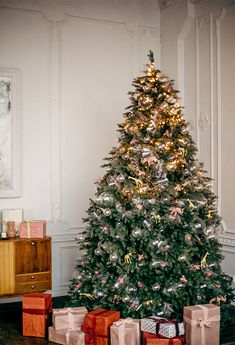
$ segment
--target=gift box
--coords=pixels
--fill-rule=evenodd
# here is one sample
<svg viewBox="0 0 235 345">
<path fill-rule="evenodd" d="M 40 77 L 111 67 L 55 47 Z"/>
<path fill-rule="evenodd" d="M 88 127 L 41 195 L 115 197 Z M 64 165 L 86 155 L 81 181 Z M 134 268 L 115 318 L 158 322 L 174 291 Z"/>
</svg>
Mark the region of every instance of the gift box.
<svg viewBox="0 0 235 345">
<path fill-rule="evenodd" d="M 23 306 L 22 324 L 23 328 L 23 336 L 45 337 L 47 333 L 47 328 L 49 323 L 50 317 L 49 319 L 52 309 L 52 301 L 51 294 L 37 293 L 30 293 L 30 294 L 23 296 L 22 304 Z"/>
<path fill-rule="evenodd" d="M 109 341 L 110 327 L 112 324 L 120 319 L 120 312 L 111 310 L 103 309 L 100 308 L 89 312 L 85 316 L 85 322 L 82 326 L 82 330 L 86 333 L 85 338 L 85 345 L 109 345 Z"/>
<path fill-rule="evenodd" d="M 66 345 L 84 345 L 85 343 L 85 333 L 80 330 L 70 330 L 72 329 L 57 330 L 52 326 L 48 328 L 48 337 L 49 341 L 59 344 Z"/>
<path fill-rule="evenodd" d="M 42 220 L 33 220 L 29 221 L 25 221 L 20 223 L 20 228 L 19 237 L 22 238 L 42 238 L 46 236 L 46 221 Z"/>
<path fill-rule="evenodd" d="M 53 309 L 52 312 L 53 325 L 55 329 L 55 330 L 66 329 L 75 329 L 79 327 L 81 327 L 82 323 L 84 323 L 84 318 L 88 311 L 85 307 L 72 307 L 74 308 Z"/>
<path fill-rule="evenodd" d="M 207 304 L 203 305 L 199 305 L 191 306 L 184 307 L 184 313 L 185 333 L 186 343 L 190 345 L 219 345 L 220 341 L 220 307 L 213 304 Z"/>
<path fill-rule="evenodd" d="M 179 336 L 184 335 L 184 326 L 183 322 L 179 323 L 174 320 L 170 320 L 165 318 L 161 318 L 156 316 L 151 316 L 140 320 L 142 321 L 141 322 L 141 331 L 153 334 L 158 334 L 163 337 L 169 338 L 173 338 Z"/>
<path fill-rule="evenodd" d="M 155 316 L 151 316 L 146 318 L 141 319 L 141 331 L 153 334 L 157 334 L 158 332 L 158 327 L 160 322 L 165 322 L 167 319 Z"/>
<path fill-rule="evenodd" d="M 143 332 L 142 335 L 142 345 L 182 345 L 184 341 L 184 336 L 180 336 L 173 338 L 170 339 L 166 338 L 162 338 L 162 337 L 158 335 L 154 335 L 149 333 Z M 197 345 L 199 345 L 198 343 Z"/>
<path fill-rule="evenodd" d="M 22 222 L 23 218 L 23 209 L 3 209 L 2 212 L 2 232 L 6 233 L 7 231 L 7 222 L 10 221 L 14 221 L 15 223 L 16 232 L 17 236 L 19 233 L 20 223 Z"/>
<path fill-rule="evenodd" d="M 130 318 L 126 318 L 128 319 L 121 319 L 118 321 L 113 323 L 113 324 L 110 329 L 110 339 L 111 345 L 139 345 L 140 343 L 140 321 L 138 320 L 134 320 Z"/>
<path fill-rule="evenodd" d="M 166 321 L 158 323 L 158 327 L 157 334 L 163 337 L 168 338 L 175 338 L 175 337 L 184 335 L 184 326 L 183 322 L 179 323 L 175 321 L 174 322 L 166 320 Z"/>
</svg>

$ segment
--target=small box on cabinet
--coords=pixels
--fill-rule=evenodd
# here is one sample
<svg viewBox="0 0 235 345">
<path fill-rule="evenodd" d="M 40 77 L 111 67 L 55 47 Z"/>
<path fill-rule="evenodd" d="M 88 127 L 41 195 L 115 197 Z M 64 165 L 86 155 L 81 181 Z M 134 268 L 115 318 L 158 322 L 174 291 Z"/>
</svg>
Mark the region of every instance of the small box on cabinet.
<svg viewBox="0 0 235 345">
<path fill-rule="evenodd" d="M 27 221 L 24 221 L 20 223 L 20 230 L 19 234 L 20 238 L 42 238 L 46 236 L 46 221 L 44 220 L 31 220 Z"/>
</svg>

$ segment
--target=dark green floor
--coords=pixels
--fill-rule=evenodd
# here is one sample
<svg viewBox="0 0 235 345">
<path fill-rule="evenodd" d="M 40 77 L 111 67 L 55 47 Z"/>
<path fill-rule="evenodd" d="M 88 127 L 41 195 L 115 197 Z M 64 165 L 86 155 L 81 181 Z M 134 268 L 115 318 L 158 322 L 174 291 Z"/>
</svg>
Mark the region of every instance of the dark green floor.
<svg viewBox="0 0 235 345">
<path fill-rule="evenodd" d="M 42 338 L 30 337 L 24 337 L 20 334 L 22 334 L 21 328 L 22 310 L 22 306 L 21 302 L 14 302 L 16 303 L 0 304 L 0 345 L 56 345 L 54 343 Z M 222 330 L 221 333 L 221 345 L 235 345 L 235 322 L 234 325 Z M 53 308 L 60 308 L 64 307 L 67 301 L 67 297 L 58 297 L 53 299 Z M 235 308 L 231 308 L 231 318 L 235 320 Z"/>
</svg>

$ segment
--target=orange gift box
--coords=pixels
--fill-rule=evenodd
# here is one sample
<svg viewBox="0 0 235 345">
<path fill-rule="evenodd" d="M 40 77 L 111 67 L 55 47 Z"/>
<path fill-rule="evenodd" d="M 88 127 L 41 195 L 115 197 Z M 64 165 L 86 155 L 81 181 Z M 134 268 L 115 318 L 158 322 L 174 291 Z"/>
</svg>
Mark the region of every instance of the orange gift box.
<svg viewBox="0 0 235 345">
<path fill-rule="evenodd" d="M 23 313 L 22 317 L 23 335 L 24 336 L 45 337 L 47 332 L 49 315 L 52 310 L 52 299 L 51 294 L 37 293 L 30 293 L 30 294 L 23 296 Z"/>
<path fill-rule="evenodd" d="M 20 227 L 19 236 L 21 238 L 42 238 L 46 236 L 46 221 L 44 220 L 32 220 L 28 221 L 24 221 L 20 223 Z"/>
<path fill-rule="evenodd" d="M 143 332 L 142 335 L 142 344 L 145 345 L 182 345 L 184 341 L 184 336 L 179 336 L 174 338 L 168 339 L 170 338 L 163 338 L 158 335 L 154 335 L 149 333 Z"/>
<path fill-rule="evenodd" d="M 110 331 L 110 327 L 112 324 L 120 319 L 120 311 L 115 311 L 99 308 L 86 314 L 84 324 L 82 325 L 82 329 L 85 333 L 85 345 L 110 345 L 109 339 Z"/>
</svg>

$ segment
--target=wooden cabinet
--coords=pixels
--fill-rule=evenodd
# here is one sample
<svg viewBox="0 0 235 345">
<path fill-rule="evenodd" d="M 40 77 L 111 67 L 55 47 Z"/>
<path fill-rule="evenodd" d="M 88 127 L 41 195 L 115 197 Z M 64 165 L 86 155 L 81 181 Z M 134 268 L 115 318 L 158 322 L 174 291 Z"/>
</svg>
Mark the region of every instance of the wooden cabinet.
<svg viewBox="0 0 235 345">
<path fill-rule="evenodd" d="M 46 238 L 34 239 L 19 239 L 19 238 L 0 241 L 0 297 L 8 295 L 16 295 L 33 292 L 45 291 L 51 289 L 51 237 L 44 237 Z"/>
</svg>

